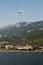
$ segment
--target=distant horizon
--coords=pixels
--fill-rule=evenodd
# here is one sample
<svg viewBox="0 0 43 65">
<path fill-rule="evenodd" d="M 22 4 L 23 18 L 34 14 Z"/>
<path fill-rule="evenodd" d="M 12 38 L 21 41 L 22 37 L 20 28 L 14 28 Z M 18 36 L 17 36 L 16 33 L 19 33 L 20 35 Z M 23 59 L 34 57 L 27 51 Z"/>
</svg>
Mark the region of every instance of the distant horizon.
<svg viewBox="0 0 43 65">
<path fill-rule="evenodd" d="M 1 25 L 0 28 L 7 27 L 8 26 L 12 26 L 16 24 L 17 23 L 21 23 L 26 22 L 26 21 L 21 21 L 23 22 L 16 22 L 11 24 Z M 27 23 L 32 23 L 36 22 L 43 21 L 43 20 L 38 20 L 34 21 L 28 22 L 28 20 Z"/>
</svg>

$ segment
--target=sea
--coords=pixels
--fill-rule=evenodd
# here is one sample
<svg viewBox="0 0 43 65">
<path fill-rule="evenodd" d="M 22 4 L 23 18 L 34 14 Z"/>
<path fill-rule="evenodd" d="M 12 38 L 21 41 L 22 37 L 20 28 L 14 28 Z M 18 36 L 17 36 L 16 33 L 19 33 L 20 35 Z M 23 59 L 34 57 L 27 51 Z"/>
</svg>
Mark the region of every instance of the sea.
<svg viewBox="0 0 43 65">
<path fill-rule="evenodd" d="M 0 52 L 0 65 L 43 65 L 43 52 Z"/>
</svg>

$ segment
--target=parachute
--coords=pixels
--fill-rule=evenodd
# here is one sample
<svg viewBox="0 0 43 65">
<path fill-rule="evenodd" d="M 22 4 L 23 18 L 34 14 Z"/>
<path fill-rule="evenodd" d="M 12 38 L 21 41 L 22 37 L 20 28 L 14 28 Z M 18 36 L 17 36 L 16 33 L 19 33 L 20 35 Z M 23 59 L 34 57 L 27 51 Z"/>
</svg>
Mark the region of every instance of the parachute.
<svg viewBox="0 0 43 65">
<path fill-rule="evenodd" d="M 18 13 L 20 20 L 21 22 L 23 15 L 23 10 L 21 9 L 17 11 L 19 12 Z"/>
<path fill-rule="evenodd" d="M 21 10 L 19 10 L 18 13 L 23 13 L 23 11 Z"/>
</svg>

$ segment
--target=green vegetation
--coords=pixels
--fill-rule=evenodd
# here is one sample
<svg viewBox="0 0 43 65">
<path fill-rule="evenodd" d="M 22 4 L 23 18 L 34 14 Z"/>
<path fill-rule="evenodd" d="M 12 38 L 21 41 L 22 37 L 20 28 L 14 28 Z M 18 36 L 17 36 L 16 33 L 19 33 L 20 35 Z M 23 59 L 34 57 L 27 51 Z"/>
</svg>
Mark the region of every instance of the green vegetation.
<svg viewBox="0 0 43 65">
<path fill-rule="evenodd" d="M 40 46 L 43 46 L 43 21 L 33 22 L 33 23 L 27 24 L 26 22 L 19 23 L 20 27 L 17 28 L 17 27 L 14 26 L 8 26 L 9 27 L 3 28 L 3 29 L 0 29 L 0 43 L 1 43 L 0 45 L 1 45 L 1 50 L 3 48 L 5 49 L 5 47 L 6 45 L 12 45 L 13 47 L 12 49 L 11 48 L 7 50 L 17 50 L 16 45 L 20 45 L 21 47 L 22 45 L 25 46 L 26 44 L 31 45 L 33 48 L 32 50 L 39 49 Z M 27 50 L 24 49 L 19 51 L 27 51 Z M 2 43 L 3 42 L 6 41 L 6 43 Z M 7 43 L 7 42 L 9 42 Z M 26 24 L 27 24 L 27 25 Z M 29 51 L 29 50 L 28 51 Z"/>
</svg>

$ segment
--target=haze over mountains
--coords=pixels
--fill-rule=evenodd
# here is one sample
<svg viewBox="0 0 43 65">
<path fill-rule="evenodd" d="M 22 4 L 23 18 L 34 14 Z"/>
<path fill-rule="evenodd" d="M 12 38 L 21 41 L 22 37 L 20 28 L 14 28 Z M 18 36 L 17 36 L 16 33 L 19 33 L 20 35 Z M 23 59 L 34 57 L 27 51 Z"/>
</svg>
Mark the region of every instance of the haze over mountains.
<svg viewBox="0 0 43 65">
<path fill-rule="evenodd" d="M 20 22 L 13 25 L 5 26 L 4 28 L 0 28 L 0 42 L 3 41 L 14 42 L 12 43 L 19 44 L 35 44 L 33 43 L 38 44 L 38 43 L 42 45 L 43 45 L 42 43 L 43 41 L 43 20 L 41 21 L 33 22 L 29 23 L 25 22 Z M 36 42 L 35 43 L 35 41 L 36 41 Z"/>
</svg>

